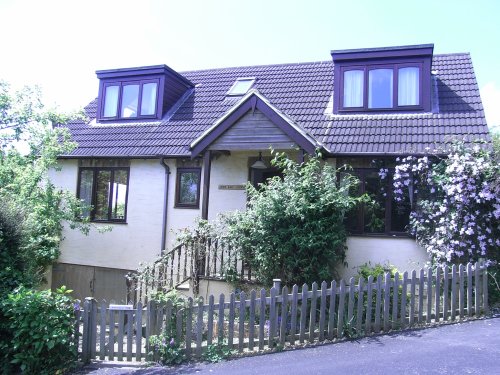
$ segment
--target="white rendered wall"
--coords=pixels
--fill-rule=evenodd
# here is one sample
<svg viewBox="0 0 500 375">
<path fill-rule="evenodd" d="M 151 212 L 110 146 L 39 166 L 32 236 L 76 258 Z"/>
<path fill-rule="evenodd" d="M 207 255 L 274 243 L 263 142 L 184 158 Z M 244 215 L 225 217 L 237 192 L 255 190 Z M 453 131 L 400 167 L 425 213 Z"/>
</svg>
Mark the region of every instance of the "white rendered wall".
<svg viewBox="0 0 500 375">
<path fill-rule="evenodd" d="M 69 229 L 66 224 L 63 234 L 64 238 L 61 245 L 61 254 L 59 262 L 64 263 L 126 269 L 136 269 L 141 261 L 151 261 L 160 252 L 162 219 L 163 213 L 164 181 L 165 172 L 158 160 L 132 160 L 130 167 L 129 189 L 127 211 L 127 224 L 104 224 L 113 227 L 110 232 L 102 233 L 92 230 L 87 237 L 78 231 Z M 55 185 L 67 190 L 76 194 L 78 166 L 77 160 L 60 160 L 61 171 L 51 171 L 50 178 Z"/>
<path fill-rule="evenodd" d="M 347 242 L 348 248 L 346 255 L 346 260 L 349 266 L 340 270 L 340 276 L 347 280 L 358 273 L 357 267 L 365 263 L 369 262 L 373 265 L 377 263 L 389 263 L 395 266 L 402 272 L 420 268 L 424 266 L 427 260 L 427 255 L 425 251 L 417 245 L 413 239 L 407 238 L 397 238 L 349 237 Z"/>
<path fill-rule="evenodd" d="M 214 220 L 219 213 L 237 210 L 245 210 L 246 204 L 246 190 L 225 190 L 219 189 L 219 185 L 246 185 L 249 177 L 248 158 L 252 156 L 256 156 L 257 152 L 232 152 L 229 156 L 223 155 L 212 161 L 212 166 L 210 184 L 209 205 L 208 216 L 209 220 Z"/>
</svg>

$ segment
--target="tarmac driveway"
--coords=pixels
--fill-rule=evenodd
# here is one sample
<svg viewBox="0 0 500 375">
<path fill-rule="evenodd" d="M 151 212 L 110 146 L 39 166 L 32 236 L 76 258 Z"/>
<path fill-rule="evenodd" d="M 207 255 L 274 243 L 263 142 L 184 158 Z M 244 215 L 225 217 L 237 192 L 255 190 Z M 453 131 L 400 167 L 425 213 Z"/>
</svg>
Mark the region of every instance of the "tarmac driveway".
<svg viewBox="0 0 500 375">
<path fill-rule="evenodd" d="M 494 374 L 500 374 L 500 317 L 492 318 L 436 327 L 365 338 L 358 340 L 266 355 L 243 358 L 214 364 L 196 363 L 173 368 L 164 368 L 158 367 L 142 368 L 125 364 L 93 363 L 78 374 L 100 374 L 119 375 L 123 374 L 146 375 L 173 374 L 230 374 L 259 375 L 270 374 L 274 375 L 313 374 Z"/>
</svg>

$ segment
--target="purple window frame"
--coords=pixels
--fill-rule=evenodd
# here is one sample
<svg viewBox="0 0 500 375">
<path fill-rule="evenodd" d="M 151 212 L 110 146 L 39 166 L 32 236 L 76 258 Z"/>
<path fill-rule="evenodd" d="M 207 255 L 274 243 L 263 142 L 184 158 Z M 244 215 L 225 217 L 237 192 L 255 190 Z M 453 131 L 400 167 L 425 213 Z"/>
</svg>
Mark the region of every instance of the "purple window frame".
<svg viewBox="0 0 500 375">
<path fill-rule="evenodd" d="M 130 167 L 80 167 L 78 171 L 77 190 L 77 198 L 80 199 L 81 178 L 83 170 L 93 171 L 91 203 L 92 209 L 90 210 L 89 219 L 91 222 L 112 223 L 127 223 L 128 199 L 130 183 Z M 108 218 L 104 220 L 100 219 L 95 219 L 95 207 L 97 199 L 97 175 L 99 171 L 111 171 L 110 181 L 114 181 L 114 175 L 116 171 L 127 171 L 127 190 L 125 198 L 125 207 L 123 219 L 111 219 L 112 211 L 112 200 L 109 200 L 108 205 Z M 113 184 L 111 183 L 109 195 L 113 196 Z"/>
<path fill-rule="evenodd" d="M 176 173 L 176 182 L 175 203 L 174 208 L 180 208 L 199 209 L 200 200 L 201 182 L 201 168 L 197 167 L 178 167 Z M 192 203 L 184 203 L 180 202 L 181 177 L 182 173 L 196 173 L 198 176 L 198 182 L 196 198 L 196 202 Z"/>
<path fill-rule="evenodd" d="M 401 59 L 359 62 L 337 62 L 335 68 L 335 72 L 336 82 L 334 86 L 334 113 L 364 113 L 369 112 L 374 113 L 397 112 L 423 112 L 431 110 L 430 99 L 431 92 L 430 77 L 430 59 L 425 58 L 413 60 Z M 393 106 L 386 108 L 368 108 L 369 76 L 369 71 L 376 69 L 393 69 Z M 398 106 L 398 68 L 415 67 L 419 68 L 419 105 Z M 344 72 L 350 70 L 361 70 L 364 72 L 363 83 L 363 107 L 343 107 L 344 87 Z"/>
<path fill-rule="evenodd" d="M 122 121 L 126 121 L 142 119 L 159 119 L 162 115 L 161 111 L 162 109 L 161 101 L 163 100 L 163 95 L 161 95 L 163 84 L 162 80 L 159 78 L 148 78 L 150 79 L 113 80 L 101 82 L 98 103 L 98 113 L 99 121 L 114 121 L 118 120 Z M 121 104 L 123 91 L 123 87 L 127 85 L 135 85 L 139 85 L 139 92 L 137 110 L 137 116 L 133 117 L 121 117 Z M 142 99 L 143 86 L 149 83 L 156 83 L 157 85 L 156 101 L 154 114 L 150 115 L 140 115 Z M 105 100 L 106 88 L 110 86 L 119 86 L 118 100 L 116 116 L 110 117 L 104 117 Z"/>
<path fill-rule="evenodd" d="M 379 233 L 369 233 L 364 230 L 365 224 L 365 204 L 359 204 L 352 212 L 355 216 L 355 227 L 347 228 L 351 235 L 373 237 L 381 237 L 385 236 L 396 237 L 410 237 L 409 233 L 405 231 L 397 231 L 392 229 L 392 209 L 393 205 L 397 205 L 393 198 L 392 183 L 391 183 L 394 170 L 393 168 L 389 168 L 389 172 L 385 185 L 387 190 L 384 205 L 385 212 L 384 221 L 384 231 Z M 369 173 L 378 173 L 379 169 L 375 168 L 354 168 L 350 173 L 358 178 L 360 181 L 358 188 L 358 194 L 362 195 L 366 192 L 365 188 L 366 178 Z M 340 174 L 337 178 L 340 179 Z"/>
</svg>

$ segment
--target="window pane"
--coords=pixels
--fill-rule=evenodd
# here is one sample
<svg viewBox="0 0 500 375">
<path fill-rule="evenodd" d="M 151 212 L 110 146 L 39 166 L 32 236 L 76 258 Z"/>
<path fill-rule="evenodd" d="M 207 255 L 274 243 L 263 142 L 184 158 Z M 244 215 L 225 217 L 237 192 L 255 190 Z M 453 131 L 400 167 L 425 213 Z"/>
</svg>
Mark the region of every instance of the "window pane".
<svg viewBox="0 0 500 375">
<path fill-rule="evenodd" d="M 344 72 L 343 105 L 345 107 L 363 107 L 363 90 L 364 72 L 361 70 L 352 70 Z"/>
<path fill-rule="evenodd" d="M 117 219 L 124 220 L 125 218 L 126 207 L 127 187 L 128 172 L 125 170 L 116 170 L 114 173 L 113 190 L 111 219 Z"/>
<path fill-rule="evenodd" d="M 386 198 L 383 184 L 377 171 L 371 171 L 366 173 L 365 180 L 365 193 L 371 197 L 372 203 L 364 205 L 364 233 L 385 233 L 385 206 Z"/>
<path fill-rule="evenodd" d="M 121 117 L 127 118 L 130 117 L 137 117 L 138 100 L 139 92 L 139 85 L 127 85 L 123 86 L 122 98 L 121 107 Z"/>
<path fill-rule="evenodd" d="M 230 90 L 229 94 L 232 95 L 244 95 L 250 88 L 253 84 L 255 80 L 253 79 L 238 79 L 234 84 Z"/>
<path fill-rule="evenodd" d="M 103 116 L 106 117 L 115 117 L 117 114 L 118 95 L 119 91 L 119 86 L 107 86 L 105 89 L 104 112 Z"/>
<path fill-rule="evenodd" d="M 141 104 L 141 115 L 154 115 L 156 106 L 157 87 L 157 83 L 148 83 L 143 85 L 142 97 Z"/>
<path fill-rule="evenodd" d="M 195 172 L 181 172 L 180 178 L 179 189 L 179 202 L 177 203 L 184 204 L 193 205 L 197 204 L 199 184 L 199 173 Z"/>
<path fill-rule="evenodd" d="M 81 199 L 87 207 L 82 213 L 83 218 L 89 217 L 90 213 L 90 207 L 92 204 L 92 199 L 93 177 L 93 170 L 80 170 L 80 175 L 79 198 Z"/>
<path fill-rule="evenodd" d="M 368 104 L 369 108 L 393 108 L 393 69 L 374 69 L 369 71 L 369 81 Z"/>
<path fill-rule="evenodd" d="M 411 209 L 411 206 L 408 193 L 408 189 L 405 190 L 403 201 L 397 202 L 391 199 L 391 231 L 398 232 L 406 232 L 408 228 Z"/>
<path fill-rule="evenodd" d="M 350 211 L 346 213 L 346 216 L 344 220 L 346 227 L 350 233 L 362 233 L 362 229 L 360 226 L 360 215 L 361 205 L 357 205 L 350 210 Z M 346 195 L 354 196 L 359 197 L 362 193 L 361 188 L 361 184 L 357 185 L 351 185 L 348 192 L 346 192 Z M 340 172 L 340 186 L 344 187 L 346 182 L 344 180 L 348 177 L 348 173 Z M 353 175 L 354 175 L 361 180 L 363 178 L 354 172 L 349 173 Z"/>
<path fill-rule="evenodd" d="M 97 171 L 96 201 L 95 204 L 95 220 L 108 220 L 109 200 L 110 185 L 111 175 L 111 171 L 107 170 Z"/>
<path fill-rule="evenodd" d="M 407 67 L 398 69 L 398 106 L 413 105 L 419 105 L 419 68 L 415 67 Z"/>
</svg>

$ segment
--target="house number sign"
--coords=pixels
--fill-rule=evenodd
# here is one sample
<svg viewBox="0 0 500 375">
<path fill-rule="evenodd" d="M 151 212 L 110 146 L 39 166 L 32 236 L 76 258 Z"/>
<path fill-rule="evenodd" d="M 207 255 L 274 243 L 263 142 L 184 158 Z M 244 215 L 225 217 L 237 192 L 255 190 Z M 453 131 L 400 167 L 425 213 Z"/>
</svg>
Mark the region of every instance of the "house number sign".
<svg viewBox="0 0 500 375">
<path fill-rule="evenodd" d="M 245 185 L 219 185 L 218 188 L 220 190 L 245 190 Z"/>
</svg>

